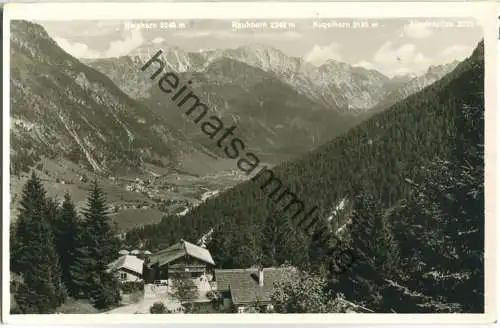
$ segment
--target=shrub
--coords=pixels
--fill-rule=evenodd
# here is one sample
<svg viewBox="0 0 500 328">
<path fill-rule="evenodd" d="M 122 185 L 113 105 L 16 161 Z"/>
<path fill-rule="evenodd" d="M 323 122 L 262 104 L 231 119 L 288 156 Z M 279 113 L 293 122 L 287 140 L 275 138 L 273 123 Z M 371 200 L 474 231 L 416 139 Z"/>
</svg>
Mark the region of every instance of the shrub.
<svg viewBox="0 0 500 328">
<path fill-rule="evenodd" d="M 150 308 L 150 313 L 153 314 L 162 314 L 167 313 L 167 311 L 165 305 L 161 302 L 155 302 Z"/>
<path fill-rule="evenodd" d="M 133 293 L 139 291 L 143 291 L 144 289 L 144 282 L 142 281 L 137 281 L 139 282 L 133 281 L 126 281 L 128 282 L 123 282 L 121 286 L 122 291 L 124 294 L 128 294 Z"/>
<path fill-rule="evenodd" d="M 210 300 L 214 310 L 219 311 L 223 306 L 223 299 L 222 294 L 220 291 L 214 290 L 216 291 L 208 291 L 206 295 L 206 297 Z"/>
<path fill-rule="evenodd" d="M 220 291 L 211 291 L 213 290 L 206 292 L 206 297 L 211 301 L 216 301 L 222 298 L 222 293 L 221 295 Z"/>
</svg>

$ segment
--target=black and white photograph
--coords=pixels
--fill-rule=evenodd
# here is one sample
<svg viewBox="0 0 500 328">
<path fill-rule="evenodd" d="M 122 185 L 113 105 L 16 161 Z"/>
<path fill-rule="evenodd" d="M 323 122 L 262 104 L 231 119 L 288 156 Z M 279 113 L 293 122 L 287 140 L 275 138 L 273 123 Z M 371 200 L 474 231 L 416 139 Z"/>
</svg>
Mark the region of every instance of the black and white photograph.
<svg viewBox="0 0 500 328">
<path fill-rule="evenodd" d="M 192 18 L 165 14 L 165 19 L 105 19 L 96 11 L 94 19 L 53 19 L 9 17 L 7 41 L 8 65 L 4 74 L 8 141 L 4 187 L 4 232 L 9 252 L 4 267 L 9 318 L 41 314 L 86 314 L 105 318 L 127 314 L 159 315 L 165 321 L 191 314 L 200 319 L 212 314 L 278 316 L 288 314 L 486 314 L 486 282 L 485 245 L 487 220 L 485 216 L 485 153 L 495 145 L 485 143 L 486 54 L 485 31 L 477 17 L 409 17 L 356 17 L 287 17 L 276 12 L 276 18 L 244 18 L 242 7 L 230 18 Z"/>
</svg>

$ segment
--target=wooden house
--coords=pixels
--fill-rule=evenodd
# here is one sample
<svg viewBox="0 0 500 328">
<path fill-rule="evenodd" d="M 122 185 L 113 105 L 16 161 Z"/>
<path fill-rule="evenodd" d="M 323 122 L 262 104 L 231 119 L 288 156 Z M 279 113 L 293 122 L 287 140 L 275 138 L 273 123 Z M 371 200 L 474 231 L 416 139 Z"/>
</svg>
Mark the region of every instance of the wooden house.
<svg viewBox="0 0 500 328">
<path fill-rule="evenodd" d="M 265 268 L 238 269 L 227 269 L 215 270 L 215 279 L 218 291 L 222 294 L 223 300 L 223 307 L 227 309 L 231 309 L 235 312 L 239 313 L 256 312 L 264 310 L 272 310 L 272 305 L 271 298 L 274 291 L 274 284 L 286 278 L 297 274 L 296 268 L 291 267 Z M 255 308 L 260 306 L 260 310 Z"/>
<path fill-rule="evenodd" d="M 112 272 L 121 282 L 126 282 L 135 281 L 137 282 L 142 281 L 143 269 L 143 260 L 136 257 L 132 255 L 123 255 L 113 262 L 108 265 L 108 272 Z"/>
<path fill-rule="evenodd" d="M 181 239 L 180 242 L 146 257 L 143 273 L 146 283 L 160 282 L 167 283 L 169 279 L 175 278 L 177 276 L 185 276 L 186 274 L 193 279 L 199 278 L 208 273 L 215 264 L 209 250 L 188 242 Z"/>
</svg>

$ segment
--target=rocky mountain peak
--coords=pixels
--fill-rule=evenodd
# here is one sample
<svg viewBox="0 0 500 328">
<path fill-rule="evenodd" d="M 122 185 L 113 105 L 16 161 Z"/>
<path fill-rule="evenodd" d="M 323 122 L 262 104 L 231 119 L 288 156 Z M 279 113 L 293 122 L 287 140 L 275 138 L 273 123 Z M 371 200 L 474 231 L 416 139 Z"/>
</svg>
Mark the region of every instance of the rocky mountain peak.
<svg viewBox="0 0 500 328">
<path fill-rule="evenodd" d="M 449 63 L 437 65 L 433 65 L 429 66 L 428 71 L 427 69 L 426 75 L 434 75 L 440 77 L 454 69 L 459 63 L 459 60 L 455 60 Z"/>
</svg>

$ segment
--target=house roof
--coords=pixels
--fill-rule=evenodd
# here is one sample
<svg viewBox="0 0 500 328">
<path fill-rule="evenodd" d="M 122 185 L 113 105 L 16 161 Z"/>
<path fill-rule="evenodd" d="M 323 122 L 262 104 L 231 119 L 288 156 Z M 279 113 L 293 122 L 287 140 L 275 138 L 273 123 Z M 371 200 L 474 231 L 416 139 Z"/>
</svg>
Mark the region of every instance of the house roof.
<svg viewBox="0 0 500 328">
<path fill-rule="evenodd" d="M 159 251 L 149 256 L 149 266 L 157 263 L 161 266 L 165 264 L 169 263 L 183 256 L 188 255 L 192 257 L 196 258 L 208 264 L 215 265 L 215 263 L 210 253 L 207 249 L 193 244 L 185 241 L 181 239 L 181 241 L 165 249 Z"/>
<path fill-rule="evenodd" d="M 215 270 L 215 277 L 217 284 L 217 290 L 224 291 L 230 290 L 232 301 L 235 304 L 253 303 L 257 301 L 262 302 L 269 302 L 274 291 L 274 283 L 284 279 L 289 273 L 296 274 L 296 269 L 292 267 L 281 267 L 277 268 L 263 268 L 264 278 L 264 283 L 262 287 L 259 286 L 258 281 L 258 268 L 246 269 L 231 269 Z"/>
<path fill-rule="evenodd" d="M 143 260 L 136 257 L 137 256 L 129 255 L 123 255 L 113 262 L 108 265 L 108 270 L 111 271 L 119 270 L 123 268 L 130 270 L 139 274 L 142 275 L 143 269 Z"/>
</svg>

